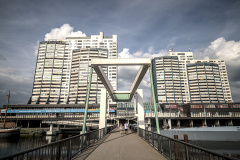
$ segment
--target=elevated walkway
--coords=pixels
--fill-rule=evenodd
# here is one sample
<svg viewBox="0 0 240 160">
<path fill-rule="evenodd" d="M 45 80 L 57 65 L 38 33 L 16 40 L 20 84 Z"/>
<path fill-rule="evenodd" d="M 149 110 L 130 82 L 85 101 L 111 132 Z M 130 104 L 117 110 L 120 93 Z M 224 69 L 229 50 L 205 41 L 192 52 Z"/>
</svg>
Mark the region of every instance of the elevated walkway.
<svg viewBox="0 0 240 160">
<path fill-rule="evenodd" d="M 161 160 L 165 160 L 166 158 L 164 157 L 159 153 L 151 146 L 138 136 L 137 133 L 132 133 L 129 129 L 128 134 L 123 133 L 125 134 L 120 135 L 120 133 L 119 129 L 116 129 L 109 134 L 106 138 L 90 147 L 84 152 L 79 155 L 76 159 L 77 160 L 94 160 L 98 159 L 105 160 L 130 160 L 134 159 L 141 160 L 154 160 L 156 159 Z"/>
</svg>

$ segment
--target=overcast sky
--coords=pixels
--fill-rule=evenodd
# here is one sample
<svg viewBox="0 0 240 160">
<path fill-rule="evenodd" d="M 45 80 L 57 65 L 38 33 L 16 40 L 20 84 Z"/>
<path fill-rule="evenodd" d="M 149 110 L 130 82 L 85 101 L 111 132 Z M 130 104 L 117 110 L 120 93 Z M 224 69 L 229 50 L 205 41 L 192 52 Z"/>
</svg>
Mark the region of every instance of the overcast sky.
<svg viewBox="0 0 240 160">
<path fill-rule="evenodd" d="M 193 52 L 195 58 L 214 58 L 223 59 L 226 61 L 232 95 L 234 101 L 240 102 L 240 76 L 239 72 L 240 64 L 240 0 L 234 0 L 162 0 L 67 0 L 57 0 L 53 1 L 45 0 L 0 0 L 0 103 L 0 107 L 7 102 L 7 98 L 8 90 L 11 90 L 11 104 L 23 103 L 27 103 L 31 95 L 36 61 L 36 50 L 39 42 L 45 40 L 43 39 L 72 35 L 96 35 L 103 31 L 105 36 L 109 36 L 115 34 L 118 36 L 118 49 L 119 57 L 150 57 L 164 55 L 172 48 L 176 51 L 188 51 L 189 47 Z M 127 68 L 122 68 L 119 72 L 119 89 L 123 90 L 129 87 L 133 79 L 130 75 L 126 75 Z M 140 87 L 146 90 L 144 94 L 146 101 L 150 99 L 149 88 L 149 75 L 146 75 Z"/>
</svg>

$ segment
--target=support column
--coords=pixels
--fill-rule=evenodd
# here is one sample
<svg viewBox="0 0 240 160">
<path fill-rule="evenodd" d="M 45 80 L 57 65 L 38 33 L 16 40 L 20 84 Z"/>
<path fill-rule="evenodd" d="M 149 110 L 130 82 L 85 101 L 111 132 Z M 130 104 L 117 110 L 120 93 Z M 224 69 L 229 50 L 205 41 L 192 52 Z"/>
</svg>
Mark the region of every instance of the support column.
<svg viewBox="0 0 240 160">
<path fill-rule="evenodd" d="M 107 93 L 105 88 L 104 88 L 101 89 L 101 93 L 100 108 L 100 116 L 99 125 L 99 129 L 105 128 L 106 130 L 106 126 L 108 125 L 106 125 L 107 121 L 106 114 L 106 104 L 107 98 L 106 100 L 107 96 L 106 97 Z"/>
<path fill-rule="evenodd" d="M 213 125 L 217 126 L 220 126 L 220 124 L 219 120 L 215 120 L 215 124 Z"/>
<path fill-rule="evenodd" d="M 152 131 L 151 124 L 151 120 L 152 119 L 148 118 L 148 123 L 146 125 L 148 129 L 146 130 L 151 131 Z"/>
<path fill-rule="evenodd" d="M 207 126 L 207 121 L 206 120 L 202 120 L 202 126 Z"/>
<path fill-rule="evenodd" d="M 82 135 L 83 134 L 85 133 L 86 125 L 87 113 L 88 111 L 89 99 L 91 86 L 92 76 L 93 69 L 91 65 L 90 72 L 89 80 L 88 89 L 87 96 L 85 104 L 85 108 L 84 119 L 82 131 Z"/>
<path fill-rule="evenodd" d="M 48 131 L 52 132 L 53 130 L 53 124 L 50 124 L 50 130 Z"/>
<path fill-rule="evenodd" d="M 27 127 L 28 129 L 30 125 L 30 121 L 28 121 L 28 125 Z"/>
<path fill-rule="evenodd" d="M 171 128 L 171 119 L 168 119 L 168 124 L 170 130 Z"/>
<path fill-rule="evenodd" d="M 135 92 L 134 97 L 134 113 L 137 114 L 138 114 L 137 111 L 137 94 Z"/>
<path fill-rule="evenodd" d="M 193 120 L 190 120 L 190 127 L 193 127 L 194 125 Z"/>
<path fill-rule="evenodd" d="M 106 116 L 110 117 L 110 103 L 109 105 L 110 101 L 110 99 L 109 101 L 110 96 L 107 96 L 107 100 L 105 101 L 107 101 L 108 109 L 108 115 Z"/>
<path fill-rule="evenodd" d="M 232 120 L 229 120 L 228 122 L 228 126 L 233 126 L 233 124 Z"/>
<path fill-rule="evenodd" d="M 46 132 L 46 135 L 49 136 L 56 135 L 58 133 L 55 131 L 53 131 L 53 124 L 50 124 L 50 128 L 49 131 Z"/>
<path fill-rule="evenodd" d="M 157 110 L 155 96 L 154 87 L 152 73 L 151 66 L 149 66 L 149 71 L 151 83 L 152 97 L 154 107 L 155 119 L 156 123 L 157 133 L 160 134 L 160 132 L 159 123 Z"/>
<path fill-rule="evenodd" d="M 165 129 L 167 126 L 167 122 L 165 118 L 163 120 L 163 125 Z"/>
<path fill-rule="evenodd" d="M 145 119 L 144 109 L 143 100 L 143 90 L 141 89 L 137 89 L 137 98 L 138 102 L 137 100 L 138 114 L 138 127 L 142 129 L 145 129 L 145 121 L 144 123 Z"/>
<path fill-rule="evenodd" d="M 177 120 L 177 125 L 179 129 L 180 127 L 180 120 Z"/>
<path fill-rule="evenodd" d="M 60 125 L 57 125 L 57 131 L 60 131 Z"/>
</svg>

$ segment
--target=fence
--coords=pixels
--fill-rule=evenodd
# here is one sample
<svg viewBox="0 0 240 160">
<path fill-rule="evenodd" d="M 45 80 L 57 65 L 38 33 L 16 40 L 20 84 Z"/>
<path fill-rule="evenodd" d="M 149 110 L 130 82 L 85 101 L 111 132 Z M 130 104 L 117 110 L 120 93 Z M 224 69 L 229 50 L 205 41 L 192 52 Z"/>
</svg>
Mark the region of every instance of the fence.
<svg viewBox="0 0 240 160">
<path fill-rule="evenodd" d="M 131 127 L 134 132 L 138 132 L 138 135 L 141 137 L 148 143 L 153 147 L 160 153 L 166 157 L 171 159 L 180 160 L 235 160 L 234 158 L 223 155 L 203 148 L 181 141 L 174 139 L 149 131 L 139 128 L 135 127 Z"/>
<path fill-rule="evenodd" d="M 33 160 L 31 159 L 38 160 L 53 160 L 66 159 L 70 160 L 80 152 L 84 151 L 87 147 L 94 143 L 115 128 L 115 126 L 110 126 L 112 127 L 107 127 L 107 130 L 103 129 L 101 129 L 93 131 L 83 134 L 64 139 L 59 141 L 55 142 L 45 145 L 31 149 L 21 152 L 8 156 L 0 158 L 0 160 Z"/>
</svg>

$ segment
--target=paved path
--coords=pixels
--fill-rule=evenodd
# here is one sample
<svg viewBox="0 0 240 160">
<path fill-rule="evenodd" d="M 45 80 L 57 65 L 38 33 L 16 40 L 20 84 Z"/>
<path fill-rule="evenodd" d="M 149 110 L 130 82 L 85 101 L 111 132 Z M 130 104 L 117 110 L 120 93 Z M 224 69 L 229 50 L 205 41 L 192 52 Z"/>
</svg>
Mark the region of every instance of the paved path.
<svg viewBox="0 0 240 160">
<path fill-rule="evenodd" d="M 133 159 L 140 160 L 164 160 L 166 159 L 151 146 L 142 139 L 135 133 L 129 133 L 127 136 L 126 134 L 120 135 L 119 130 L 115 130 L 103 140 L 101 141 L 103 142 L 97 142 L 100 144 L 95 144 L 94 146 L 89 148 L 89 149 L 78 156 L 77 160 L 81 160 L 86 158 L 86 160 L 135 160 Z"/>
</svg>

